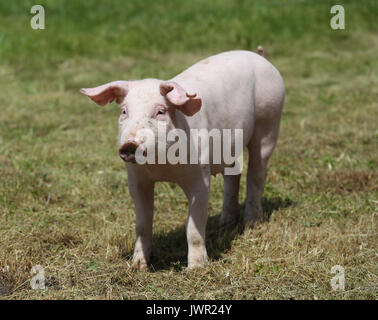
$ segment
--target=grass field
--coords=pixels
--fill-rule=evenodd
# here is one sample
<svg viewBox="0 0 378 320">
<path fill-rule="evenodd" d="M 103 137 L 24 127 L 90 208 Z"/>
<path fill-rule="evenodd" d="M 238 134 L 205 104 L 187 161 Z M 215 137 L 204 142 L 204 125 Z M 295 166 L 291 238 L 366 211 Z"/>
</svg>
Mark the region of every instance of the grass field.
<svg viewBox="0 0 378 320">
<path fill-rule="evenodd" d="M 377 299 L 378 285 L 377 231 L 378 63 L 378 5 L 376 1 L 341 1 L 345 9 L 345 30 L 332 30 L 329 23 L 333 1 L 207 1 L 203 0 L 183 1 L 120 1 L 37 1 L 45 7 L 46 30 L 30 29 L 30 9 L 34 1 L 1 1 L 0 9 L 0 299 Z M 279 142 L 271 160 L 263 203 L 265 222 L 257 228 L 243 232 L 240 226 L 220 236 L 217 225 L 222 203 L 223 183 L 221 175 L 213 178 L 207 233 L 207 247 L 211 263 L 192 272 L 185 271 L 187 250 L 185 232 L 187 201 L 182 191 L 173 184 L 159 183 L 155 191 L 154 250 L 149 272 L 131 273 L 130 266 L 135 236 L 135 214 L 128 191 L 125 167 L 117 154 L 117 124 L 119 109 L 115 104 L 101 109 L 79 94 L 79 89 L 119 79 L 135 79 L 149 77 L 168 79 L 200 59 L 212 54 L 231 49 L 255 50 L 258 44 L 263 45 L 271 62 L 282 72 L 287 92 Z M 43 265 L 46 278 L 46 290 L 31 290 L 30 271 L 33 265 Z M 345 291 L 333 291 L 330 285 L 331 267 L 339 264 L 345 268 Z M 245 180 L 241 181 L 240 204 L 245 199 Z"/>
</svg>

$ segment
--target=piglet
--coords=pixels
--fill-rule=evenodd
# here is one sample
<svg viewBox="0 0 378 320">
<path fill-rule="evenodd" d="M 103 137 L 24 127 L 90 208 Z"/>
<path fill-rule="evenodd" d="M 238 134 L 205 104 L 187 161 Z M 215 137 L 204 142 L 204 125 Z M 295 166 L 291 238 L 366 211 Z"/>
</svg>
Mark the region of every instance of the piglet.
<svg viewBox="0 0 378 320">
<path fill-rule="evenodd" d="M 220 221 L 221 226 L 227 226 L 237 220 L 240 211 L 238 199 L 242 163 L 237 158 L 243 154 L 243 147 L 247 148 L 249 153 L 247 179 L 247 190 L 244 214 L 245 225 L 252 225 L 263 220 L 261 201 L 267 172 L 268 161 L 275 147 L 279 134 L 280 120 L 284 102 L 285 90 L 281 75 L 271 63 L 263 57 L 263 49 L 259 47 L 258 54 L 248 51 L 231 51 L 215 55 L 198 62 L 170 80 L 148 79 L 128 81 L 121 80 L 112 82 L 93 88 L 84 88 L 80 90 L 101 107 L 115 100 L 121 107 L 121 114 L 119 118 L 119 155 L 126 164 L 129 189 L 135 206 L 136 216 L 136 240 L 132 265 L 135 270 L 147 269 L 152 249 L 152 228 L 154 205 L 154 186 L 156 181 L 168 181 L 176 183 L 182 188 L 189 202 L 189 210 L 186 228 L 188 248 L 188 269 L 201 266 L 208 261 L 205 243 L 205 233 L 208 214 L 208 205 L 211 175 L 222 173 L 224 177 L 224 198 Z M 220 144 L 214 139 L 200 145 L 199 138 L 192 144 L 194 132 L 201 132 L 213 137 L 220 133 Z M 221 156 L 225 149 L 233 151 L 232 164 Z M 234 135 L 227 139 L 221 133 L 234 131 Z M 206 139 L 201 134 L 201 142 Z M 162 131 L 169 135 L 159 134 Z M 169 136 L 170 131 L 175 133 Z"/>
</svg>

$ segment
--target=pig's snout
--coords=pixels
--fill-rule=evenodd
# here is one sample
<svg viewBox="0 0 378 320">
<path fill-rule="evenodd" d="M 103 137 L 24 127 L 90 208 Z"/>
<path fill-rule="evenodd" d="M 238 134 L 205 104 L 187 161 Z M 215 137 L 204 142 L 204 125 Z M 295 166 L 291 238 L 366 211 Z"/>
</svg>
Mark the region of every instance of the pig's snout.
<svg viewBox="0 0 378 320">
<path fill-rule="evenodd" d="M 135 158 L 135 154 L 137 149 L 139 146 L 140 145 L 134 142 L 128 142 L 124 144 L 123 144 L 121 148 L 119 150 L 119 155 L 121 158 L 122 159 L 127 162 L 136 162 Z"/>
</svg>

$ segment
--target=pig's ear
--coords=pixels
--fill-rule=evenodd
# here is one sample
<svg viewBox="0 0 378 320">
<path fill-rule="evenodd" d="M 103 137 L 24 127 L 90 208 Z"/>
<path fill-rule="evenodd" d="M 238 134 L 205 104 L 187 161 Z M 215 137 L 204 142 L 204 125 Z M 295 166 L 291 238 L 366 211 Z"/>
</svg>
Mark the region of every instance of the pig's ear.
<svg viewBox="0 0 378 320">
<path fill-rule="evenodd" d="M 115 100 L 119 104 L 127 94 L 128 90 L 128 81 L 114 81 L 97 87 L 91 88 L 81 88 L 80 92 L 86 95 L 100 106 L 103 106 Z"/>
<path fill-rule="evenodd" d="M 170 82 L 164 82 L 160 84 L 160 91 L 161 95 L 165 96 L 168 101 L 175 106 L 187 116 L 191 116 L 198 112 L 201 108 L 202 102 L 200 98 L 196 98 L 196 93 L 192 94 L 188 94 L 178 83 L 172 81 Z"/>
</svg>

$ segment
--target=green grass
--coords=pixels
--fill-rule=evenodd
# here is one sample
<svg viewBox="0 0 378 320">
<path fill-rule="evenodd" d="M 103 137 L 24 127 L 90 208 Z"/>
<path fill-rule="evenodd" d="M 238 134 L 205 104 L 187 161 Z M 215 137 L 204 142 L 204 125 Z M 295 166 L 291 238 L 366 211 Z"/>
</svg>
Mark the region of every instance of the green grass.
<svg viewBox="0 0 378 320">
<path fill-rule="evenodd" d="M 344 1 L 347 29 L 335 31 L 329 27 L 331 1 L 151 1 L 40 1 L 46 12 L 46 29 L 34 31 L 29 26 L 33 1 L 0 1 L 0 298 L 73 299 L 85 298 L 142 299 L 376 299 L 378 286 L 377 249 L 377 164 L 378 30 L 376 20 L 378 9 L 376 1 Z M 222 203 L 222 176 L 213 177 L 209 214 L 207 246 L 211 262 L 203 268 L 187 273 L 185 227 L 187 201 L 182 191 L 173 184 L 159 183 L 155 192 L 154 250 L 150 272 L 133 273 L 129 270 L 135 234 L 135 216 L 127 185 L 126 170 L 117 155 L 117 122 L 119 110 L 114 104 L 100 109 L 79 94 L 78 89 L 119 79 L 134 79 L 148 77 L 167 79 L 203 57 L 229 49 L 255 50 L 258 44 L 263 45 L 270 59 L 282 73 L 287 92 L 279 142 L 271 161 L 263 204 L 266 221 L 256 229 L 242 232 L 237 227 L 220 237 L 217 226 Z M 47 287 L 44 291 L 32 290 L 29 284 L 31 267 L 38 264 L 45 268 Z M 337 264 L 345 268 L 345 291 L 332 291 L 330 284 L 332 266 Z M 245 199 L 245 180 L 241 181 L 240 203 Z"/>
</svg>

